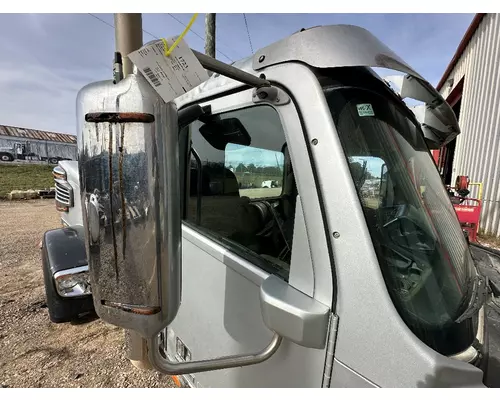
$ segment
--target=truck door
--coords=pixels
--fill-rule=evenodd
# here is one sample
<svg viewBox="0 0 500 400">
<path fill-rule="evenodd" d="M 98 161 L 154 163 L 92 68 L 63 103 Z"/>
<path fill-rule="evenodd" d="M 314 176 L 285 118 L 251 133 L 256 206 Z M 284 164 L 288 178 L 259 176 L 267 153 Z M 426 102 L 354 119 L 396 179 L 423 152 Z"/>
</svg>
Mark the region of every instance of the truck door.
<svg viewBox="0 0 500 400">
<path fill-rule="evenodd" d="M 15 149 L 16 155 L 18 159 L 24 159 L 25 151 L 25 145 L 21 143 L 15 143 Z"/>
<path fill-rule="evenodd" d="M 211 105 L 213 115 L 242 125 L 250 140 L 220 145 L 211 139 L 202 121 L 195 121 L 180 134 L 190 136 L 188 152 L 184 189 L 185 203 L 183 226 L 183 258 L 182 303 L 176 318 L 166 331 L 166 353 L 172 361 L 198 360 L 259 351 L 269 343 L 273 335 L 263 322 L 259 300 L 260 283 L 272 274 L 331 308 L 332 300 L 332 275 L 319 203 L 298 114 L 292 102 L 280 105 L 253 102 L 252 90 L 243 90 L 199 105 Z M 268 361 L 251 366 L 201 373 L 184 377 L 192 386 L 207 387 L 322 387 L 327 357 L 327 340 L 323 349 L 305 348 L 284 339 L 278 351 Z M 277 181 L 277 187 L 262 187 L 262 181 Z M 306 199 L 299 195 L 308 192 Z"/>
</svg>

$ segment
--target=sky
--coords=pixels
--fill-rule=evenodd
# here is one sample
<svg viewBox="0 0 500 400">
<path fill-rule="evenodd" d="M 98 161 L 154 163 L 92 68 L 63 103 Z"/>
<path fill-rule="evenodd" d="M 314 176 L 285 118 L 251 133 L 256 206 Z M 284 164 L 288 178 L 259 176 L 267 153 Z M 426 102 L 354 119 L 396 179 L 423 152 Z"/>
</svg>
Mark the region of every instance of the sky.
<svg viewBox="0 0 500 400">
<path fill-rule="evenodd" d="M 112 78 L 112 62 L 114 47 L 113 14 L 0 14 L 0 112 L 0 124 L 72 134 L 76 133 L 75 101 L 78 90 L 90 82 Z M 248 56 L 260 49 L 301 29 L 319 25 L 338 24 L 354 24 L 368 29 L 435 86 L 439 81 L 472 19 L 475 14 L 246 14 L 249 33 L 248 35 L 243 14 L 217 14 L 217 59 L 228 63 Z M 171 37 L 179 34 L 191 18 L 191 14 L 143 14 L 143 29 L 158 37 Z M 204 15 L 200 14 L 185 39 L 191 47 L 199 51 L 204 51 Z M 145 33 L 144 42 L 151 41 L 153 37 Z"/>
</svg>

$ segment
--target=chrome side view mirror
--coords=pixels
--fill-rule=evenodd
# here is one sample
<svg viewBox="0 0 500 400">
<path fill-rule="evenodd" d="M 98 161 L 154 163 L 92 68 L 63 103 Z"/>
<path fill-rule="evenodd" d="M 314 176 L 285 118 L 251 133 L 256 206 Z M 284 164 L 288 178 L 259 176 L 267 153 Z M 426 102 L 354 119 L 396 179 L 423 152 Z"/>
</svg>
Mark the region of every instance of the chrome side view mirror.
<svg viewBox="0 0 500 400">
<path fill-rule="evenodd" d="M 90 84 L 80 91 L 77 97 L 79 170 L 87 253 L 95 309 L 100 318 L 109 323 L 138 332 L 143 337 L 148 339 L 156 335 L 176 317 L 181 297 L 181 239 L 180 194 L 177 109 L 173 103 L 165 103 L 140 74 L 133 74 L 116 84 L 107 81 Z"/>
</svg>

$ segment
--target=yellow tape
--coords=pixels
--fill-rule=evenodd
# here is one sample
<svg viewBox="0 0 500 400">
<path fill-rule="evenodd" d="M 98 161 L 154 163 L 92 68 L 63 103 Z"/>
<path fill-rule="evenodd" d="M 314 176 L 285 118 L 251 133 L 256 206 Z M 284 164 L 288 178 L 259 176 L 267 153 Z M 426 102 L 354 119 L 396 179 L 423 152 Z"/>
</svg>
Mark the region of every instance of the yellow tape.
<svg viewBox="0 0 500 400">
<path fill-rule="evenodd" d="M 199 13 L 195 13 L 189 22 L 186 26 L 184 30 L 175 41 L 169 49 L 168 46 L 166 39 L 163 38 L 161 39 L 164 45 L 165 52 L 165 56 L 168 57 L 175 48 L 180 42 L 187 33 L 195 21 Z"/>
</svg>

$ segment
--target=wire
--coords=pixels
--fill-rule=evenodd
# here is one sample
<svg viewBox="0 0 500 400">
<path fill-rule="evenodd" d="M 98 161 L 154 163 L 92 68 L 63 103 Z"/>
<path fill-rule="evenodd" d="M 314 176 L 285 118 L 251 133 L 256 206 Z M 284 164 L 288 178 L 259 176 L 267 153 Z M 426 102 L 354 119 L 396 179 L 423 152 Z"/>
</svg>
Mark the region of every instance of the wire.
<svg viewBox="0 0 500 400">
<path fill-rule="evenodd" d="M 251 50 L 251 53 L 254 54 L 251 38 L 248 26 L 246 15 L 247 14 L 243 13 L 244 20 L 248 37 L 249 42 Z"/>
<path fill-rule="evenodd" d="M 168 17 L 169 16 L 185 27 L 187 26 L 186 24 L 172 14 L 171 13 L 167 13 Z M 202 40 L 205 40 L 202 36 L 192 29 L 190 27 L 190 31 Z"/>
<path fill-rule="evenodd" d="M 168 48 L 167 41 L 163 38 L 161 39 L 163 42 L 165 50 L 165 55 L 167 58 L 170 54 L 180 42 L 187 33 L 191 28 L 191 27 L 197 18 L 198 14 L 199 13 L 195 13 L 182 33 L 178 37 L 175 41 L 170 48 Z"/>
<path fill-rule="evenodd" d="M 167 15 L 168 15 L 179 23 L 185 27 L 187 26 L 186 24 L 172 14 L 171 13 L 167 13 Z M 205 38 L 191 28 L 189 30 L 199 38 L 204 41 L 205 41 Z M 235 61 L 218 49 L 215 50 L 230 61 L 233 62 Z"/>
<path fill-rule="evenodd" d="M 100 21 L 114 29 L 115 27 L 111 24 L 99 17 L 94 14 L 90 13 L 87 14 L 89 15 Z M 173 15 L 171 14 L 167 14 L 177 21 L 179 23 L 185 27 L 188 25 L 184 23 Z M 235 61 L 221 51 L 217 49 L 216 51 L 229 60 L 229 61 L 233 62 Z M 145 33 L 158 40 L 160 40 L 160 38 L 147 31 L 143 29 L 142 29 L 144 33 Z M 205 39 L 200 35 L 196 32 L 190 28 L 189 31 L 190 31 L 204 41 Z"/>
<path fill-rule="evenodd" d="M 113 28 L 114 30 L 114 26 L 106 21 L 102 19 L 94 14 L 90 13 L 87 14 L 89 15 L 100 21 L 109 26 Z"/>
<path fill-rule="evenodd" d="M 114 29 L 115 28 L 113 24 L 111 24 L 99 17 L 94 14 L 90 13 L 87 14 L 102 22 L 110 27 Z M 154 38 L 159 40 L 160 38 L 147 31 L 144 29 L 142 29 L 143 32 L 149 35 Z"/>
</svg>

